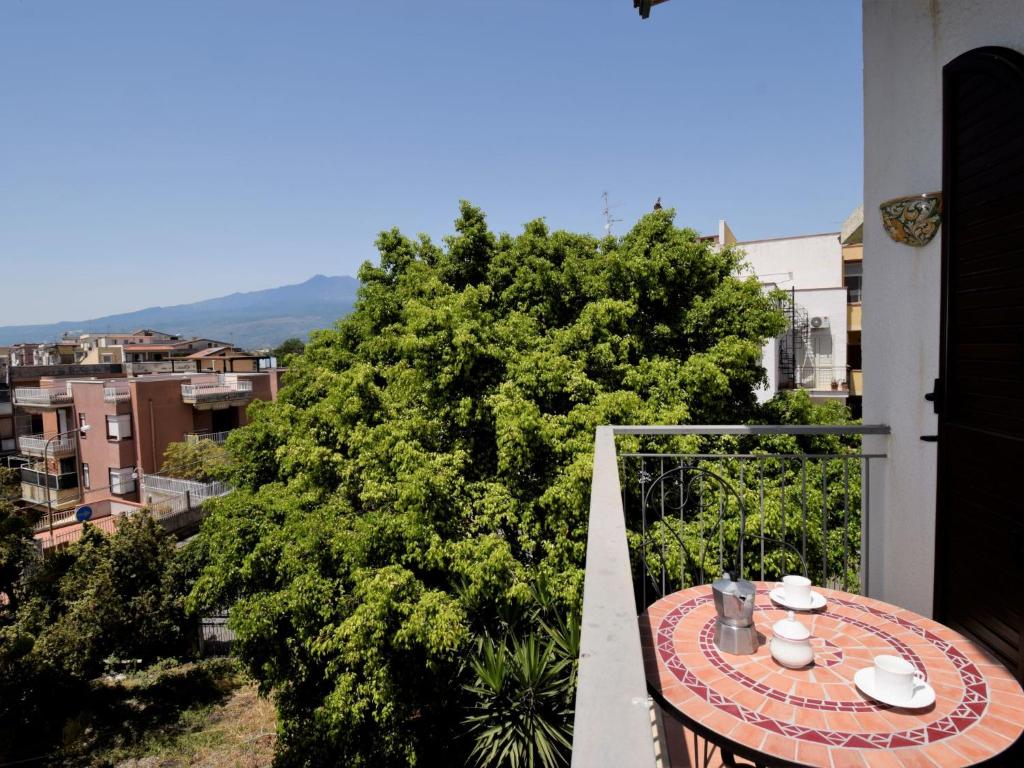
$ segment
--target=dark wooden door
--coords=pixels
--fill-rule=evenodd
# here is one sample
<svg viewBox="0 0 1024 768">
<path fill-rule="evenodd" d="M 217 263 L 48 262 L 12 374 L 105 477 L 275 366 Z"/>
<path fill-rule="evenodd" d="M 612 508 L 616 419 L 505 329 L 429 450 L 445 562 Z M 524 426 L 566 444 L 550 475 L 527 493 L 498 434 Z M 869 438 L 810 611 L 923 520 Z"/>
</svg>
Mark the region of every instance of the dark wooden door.
<svg viewBox="0 0 1024 768">
<path fill-rule="evenodd" d="M 944 68 L 944 115 L 941 376 L 936 408 L 939 412 L 936 590 L 935 617 L 986 646 L 1024 681 L 1024 356 L 1024 56 L 1008 49 L 980 48 L 958 57 Z"/>
</svg>

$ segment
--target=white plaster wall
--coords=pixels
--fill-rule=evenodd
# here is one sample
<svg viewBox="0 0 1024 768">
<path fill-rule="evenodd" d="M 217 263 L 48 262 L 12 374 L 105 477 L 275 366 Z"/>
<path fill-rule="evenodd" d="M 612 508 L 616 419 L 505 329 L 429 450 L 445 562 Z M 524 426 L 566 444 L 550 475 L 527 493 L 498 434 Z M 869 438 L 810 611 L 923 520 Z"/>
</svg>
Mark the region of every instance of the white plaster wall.
<svg viewBox="0 0 1024 768">
<path fill-rule="evenodd" d="M 763 283 L 771 282 L 784 289 L 842 287 L 842 259 L 838 233 L 824 234 L 739 243 L 736 245 L 745 252 L 748 265 L 745 274 L 754 273 Z M 783 273 L 793 272 L 791 280 Z"/>
<path fill-rule="evenodd" d="M 771 399 L 778 391 L 778 339 L 772 339 L 763 345 L 761 360 L 767 376 L 767 386 L 755 389 L 755 395 L 759 403 L 764 403 Z"/>
<path fill-rule="evenodd" d="M 828 332 L 832 338 L 832 366 L 842 369 L 842 374 L 835 377 L 841 381 L 846 379 L 845 371 L 847 346 L 847 292 L 845 288 L 801 289 L 795 292 L 796 303 L 806 309 L 809 317 L 828 317 Z M 812 335 L 826 333 L 826 331 L 812 331 Z"/>
<path fill-rule="evenodd" d="M 940 286 L 940 235 L 926 247 L 914 248 L 894 243 L 882 229 L 878 205 L 889 198 L 941 189 L 942 165 L 942 67 L 963 52 L 989 44 L 1024 50 L 1024 2 L 1020 0 L 863 0 L 865 131 L 864 306 L 862 339 L 865 376 L 864 422 L 891 425 L 885 471 L 872 473 L 868 549 L 868 593 L 930 616 L 932 610 L 935 548 L 936 445 L 918 438 L 936 433 L 936 417 L 924 399 L 938 373 Z M 864 450 L 886 449 L 885 439 L 865 437 Z"/>
</svg>

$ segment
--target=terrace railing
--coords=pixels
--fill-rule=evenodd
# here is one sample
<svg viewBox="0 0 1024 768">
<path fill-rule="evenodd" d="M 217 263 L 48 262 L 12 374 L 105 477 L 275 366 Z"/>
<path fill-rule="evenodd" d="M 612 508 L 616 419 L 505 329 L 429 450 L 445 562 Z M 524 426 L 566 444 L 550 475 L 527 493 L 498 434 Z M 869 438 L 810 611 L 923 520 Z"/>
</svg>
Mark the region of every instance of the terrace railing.
<svg viewBox="0 0 1024 768">
<path fill-rule="evenodd" d="M 72 394 L 70 384 L 64 386 L 16 388 L 14 392 L 16 405 L 39 406 L 51 406 L 68 404 L 72 402 Z"/>
<path fill-rule="evenodd" d="M 867 504 L 871 473 L 886 454 L 861 451 L 860 435 L 887 435 L 886 426 L 679 426 L 599 427 L 596 436 L 586 559 L 581 644 L 572 759 L 573 766 L 655 766 L 657 748 L 642 661 L 637 615 L 664 594 L 717 578 L 724 571 L 756 579 L 775 579 L 786 573 L 804 572 L 817 583 L 866 592 L 867 557 L 862 542 L 867 540 L 870 514 Z M 629 445 L 617 454 L 616 436 Z"/>
<path fill-rule="evenodd" d="M 223 444 L 232 430 L 213 432 L 192 433 L 184 435 L 188 444 L 195 445 L 202 441 L 210 441 L 219 444 Z"/>
<path fill-rule="evenodd" d="M 143 475 L 142 482 L 141 501 L 149 508 L 152 515 L 169 532 L 198 523 L 204 516 L 203 503 L 209 499 L 225 495 L 233 489 L 225 483 L 217 481 L 206 483 L 156 475 Z"/>
<path fill-rule="evenodd" d="M 182 396 L 184 401 L 188 403 L 197 403 L 236 399 L 252 394 L 252 382 L 244 380 L 226 380 L 222 378 L 215 383 L 189 384 L 181 385 Z"/>
<path fill-rule="evenodd" d="M 69 433 L 61 436 L 44 434 L 19 436 L 18 441 L 19 450 L 26 455 L 41 456 L 45 453 L 47 458 L 62 457 L 73 455 L 76 450 L 75 436 Z"/>
<path fill-rule="evenodd" d="M 126 402 L 130 400 L 130 389 L 126 386 L 117 386 L 113 387 L 105 387 L 103 391 L 103 398 L 105 402 L 112 403 Z"/>
</svg>

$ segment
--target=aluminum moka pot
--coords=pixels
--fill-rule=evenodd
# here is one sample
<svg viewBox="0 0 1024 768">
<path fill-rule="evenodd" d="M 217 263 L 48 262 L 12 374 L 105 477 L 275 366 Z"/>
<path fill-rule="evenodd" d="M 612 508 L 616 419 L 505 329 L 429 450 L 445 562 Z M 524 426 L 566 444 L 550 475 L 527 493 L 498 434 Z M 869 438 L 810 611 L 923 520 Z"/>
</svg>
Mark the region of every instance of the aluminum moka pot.
<svg viewBox="0 0 1024 768">
<path fill-rule="evenodd" d="M 758 636 L 753 619 L 756 591 L 754 584 L 745 580 L 733 580 L 727 572 L 712 584 L 712 589 L 717 615 L 715 637 L 714 641 L 717 647 L 724 652 L 738 655 L 755 653 L 758 646 Z"/>
</svg>

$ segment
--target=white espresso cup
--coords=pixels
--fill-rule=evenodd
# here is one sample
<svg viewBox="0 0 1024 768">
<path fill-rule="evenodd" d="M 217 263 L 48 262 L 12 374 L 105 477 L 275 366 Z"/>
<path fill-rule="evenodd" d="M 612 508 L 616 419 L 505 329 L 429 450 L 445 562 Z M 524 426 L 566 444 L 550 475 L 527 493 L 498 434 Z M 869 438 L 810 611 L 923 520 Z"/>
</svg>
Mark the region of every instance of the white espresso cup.
<svg viewBox="0 0 1024 768">
<path fill-rule="evenodd" d="M 912 699 L 916 688 L 924 684 L 923 675 L 909 662 L 899 656 L 889 655 L 874 656 L 874 682 L 877 693 L 883 698 L 891 702 L 907 702 Z"/>
<path fill-rule="evenodd" d="M 812 583 L 810 579 L 797 575 L 788 575 L 783 578 L 782 582 L 777 583 L 777 587 L 783 590 L 786 602 L 788 604 L 795 607 L 810 607 L 812 603 L 811 592 Z"/>
</svg>

